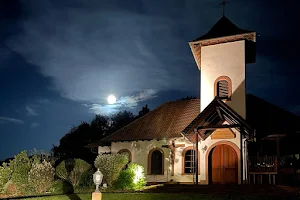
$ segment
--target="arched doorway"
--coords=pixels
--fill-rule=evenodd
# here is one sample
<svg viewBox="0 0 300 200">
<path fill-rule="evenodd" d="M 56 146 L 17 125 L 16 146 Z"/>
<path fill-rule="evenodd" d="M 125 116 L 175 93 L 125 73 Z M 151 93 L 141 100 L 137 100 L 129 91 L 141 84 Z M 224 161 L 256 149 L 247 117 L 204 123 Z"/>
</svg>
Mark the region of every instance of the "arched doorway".
<svg viewBox="0 0 300 200">
<path fill-rule="evenodd" d="M 238 162 L 237 155 L 234 149 L 228 145 L 224 144 L 219 144 L 221 145 L 218 145 L 212 149 L 209 155 L 209 182 L 213 184 L 233 184 L 238 183 Z"/>
</svg>

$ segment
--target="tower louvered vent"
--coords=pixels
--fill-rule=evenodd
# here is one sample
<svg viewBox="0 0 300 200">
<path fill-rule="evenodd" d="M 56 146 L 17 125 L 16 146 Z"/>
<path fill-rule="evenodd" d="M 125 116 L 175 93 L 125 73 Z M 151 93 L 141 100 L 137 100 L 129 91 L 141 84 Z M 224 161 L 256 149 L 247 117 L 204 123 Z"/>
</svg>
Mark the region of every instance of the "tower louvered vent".
<svg viewBox="0 0 300 200">
<path fill-rule="evenodd" d="M 222 99 L 228 99 L 229 96 L 228 91 L 228 82 L 225 80 L 220 80 L 217 84 L 217 96 L 221 98 Z"/>
</svg>

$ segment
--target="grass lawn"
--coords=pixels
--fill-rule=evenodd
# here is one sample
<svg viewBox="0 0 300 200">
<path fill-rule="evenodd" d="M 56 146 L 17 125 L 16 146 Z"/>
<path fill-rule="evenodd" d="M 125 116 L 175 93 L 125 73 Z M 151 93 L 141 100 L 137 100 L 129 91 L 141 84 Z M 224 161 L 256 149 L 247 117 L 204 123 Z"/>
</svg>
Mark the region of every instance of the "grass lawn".
<svg viewBox="0 0 300 200">
<path fill-rule="evenodd" d="M 235 196 L 217 196 L 194 194 L 173 194 L 153 193 L 103 193 L 102 200 L 230 200 L 243 200 L 250 200 L 267 199 L 265 198 L 257 197 Z M 28 200 L 91 200 L 91 194 L 80 194 L 76 195 L 60 195 L 44 197 L 32 198 L 25 198 Z M 271 199 L 275 199 L 273 198 L 268 198 Z"/>
</svg>

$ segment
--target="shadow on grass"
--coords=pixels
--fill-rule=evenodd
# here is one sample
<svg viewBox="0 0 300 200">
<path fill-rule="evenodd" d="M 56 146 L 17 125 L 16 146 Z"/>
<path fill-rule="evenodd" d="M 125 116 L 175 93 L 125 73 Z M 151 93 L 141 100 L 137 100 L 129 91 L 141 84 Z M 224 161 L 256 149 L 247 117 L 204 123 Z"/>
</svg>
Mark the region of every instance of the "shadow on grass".
<svg viewBox="0 0 300 200">
<path fill-rule="evenodd" d="M 65 181 L 63 184 L 63 193 L 71 200 L 81 200 L 78 195 L 74 194 L 74 190 L 73 185 L 72 185 L 69 183 Z M 65 161 L 65 166 L 68 176 L 69 177 L 75 166 L 75 160 L 72 158 L 70 158 Z"/>
<path fill-rule="evenodd" d="M 80 198 L 75 194 L 66 194 L 70 200 L 81 200 L 81 198 Z"/>
</svg>

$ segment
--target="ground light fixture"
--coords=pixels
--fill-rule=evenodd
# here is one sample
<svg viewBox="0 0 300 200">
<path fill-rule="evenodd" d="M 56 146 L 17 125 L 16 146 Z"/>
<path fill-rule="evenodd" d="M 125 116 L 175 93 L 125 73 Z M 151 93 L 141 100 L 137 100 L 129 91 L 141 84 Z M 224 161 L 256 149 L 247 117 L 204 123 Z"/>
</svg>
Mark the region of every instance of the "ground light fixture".
<svg viewBox="0 0 300 200">
<path fill-rule="evenodd" d="M 97 170 L 93 175 L 93 181 L 96 186 L 96 190 L 92 193 L 92 200 L 101 200 L 102 198 L 102 194 L 99 189 L 99 185 L 101 184 L 103 179 L 103 175 L 99 169 L 97 169 Z"/>
</svg>

